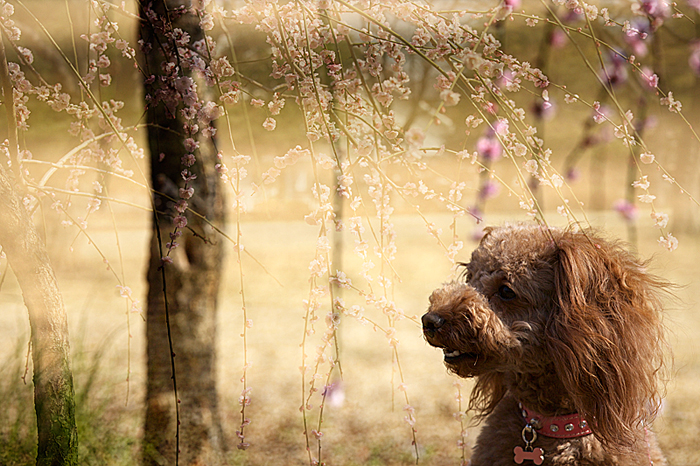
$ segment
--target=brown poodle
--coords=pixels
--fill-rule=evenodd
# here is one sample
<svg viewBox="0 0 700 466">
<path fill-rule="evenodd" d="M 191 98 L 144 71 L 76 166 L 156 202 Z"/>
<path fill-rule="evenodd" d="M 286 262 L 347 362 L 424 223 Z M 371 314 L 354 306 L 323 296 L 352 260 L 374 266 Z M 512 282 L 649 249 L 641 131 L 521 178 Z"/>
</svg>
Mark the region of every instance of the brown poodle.
<svg viewBox="0 0 700 466">
<path fill-rule="evenodd" d="M 485 423 L 475 444 L 471 466 L 527 464 L 562 465 L 666 465 L 650 426 L 660 403 L 658 377 L 664 367 L 665 344 L 659 295 L 668 285 L 646 272 L 645 265 L 619 246 L 588 231 L 579 232 L 519 224 L 488 230 L 466 266 L 466 282 L 452 282 L 431 294 L 429 311 L 422 318 L 424 335 L 430 344 L 443 349 L 446 367 L 459 376 L 476 378 L 469 405 Z"/>
</svg>

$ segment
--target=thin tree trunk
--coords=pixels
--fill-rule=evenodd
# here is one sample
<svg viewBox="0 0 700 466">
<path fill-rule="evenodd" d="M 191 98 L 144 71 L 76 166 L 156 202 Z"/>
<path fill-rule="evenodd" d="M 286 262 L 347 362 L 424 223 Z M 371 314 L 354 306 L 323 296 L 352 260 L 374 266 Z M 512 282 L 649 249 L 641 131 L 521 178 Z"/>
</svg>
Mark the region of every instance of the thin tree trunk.
<svg viewBox="0 0 700 466">
<path fill-rule="evenodd" d="M 67 320 L 58 284 L 45 247 L 28 212 L 15 188 L 13 181 L 4 167 L 0 167 L 0 243 L 19 283 L 29 315 L 31 334 L 35 411 L 37 418 L 38 441 L 37 466 L 78 465 L 78 438 L 75 417 L 74 387 L 69 357 L 70 353 Z"/>
<path fill-rule="evenodd" d="M 151 156 L 151 181 L 155 192 L 154 205 L 158 213 L 154 214 L 150 261 L 147 276 L 149 286 L 147 302 L 147 391 L 143 465 L 170 464 L 215 465 L 221 462 L 225 448 L 219 412 L 216 385 L 216 310 L 223 256 L 223 245 L 208 222 L 188 211 L 181 214 L 187 218 L 187 227 L 178 230 L 183 234 L 174 240 L 180 245 L 170 252 L 173 262 L 164 265 L 162 258 L 169 252 L 165 244 L 172 241 L 170 235 L 175 229 L 176 203 L 180 198 L 180 188 L 194 188 L 193 198 L 187 199 L 190 209 L 204 216 L 215 225 L 222 225 L 224 203 L 219 177 L 214 167 L 217 162 L 213 141 L 192 128 L 193 120 L 185 120 L 182 112 L 183 100 L 193 109 L 192 95 L 183 96 L 179 80 L 192 78 L 197 85 L 198 102 L 208 89 L 187 66 L 185 57 L 177 56 L 171 40 L 163 35 L 164 31 L 180 28 L 191 36 L 190 44 L 204 37 L 196 17 L 190 13 L 168 16 L 168 12 L 188 3 L 169 0 L 142 6 L 141 37 L 146 45 L 144 49 L 145 70 L 155 78 L 146 80 L 146 96 L 149 145 Z M 194 153 L 197 162 L 187 169 L 197 178 L 184 183 L 182 158 L 190 153 L 184 148 L 187 137 L 196 140 L 200 146 Z M 165 75 L 163 62 L 178 64 L 177 74 Z M 209 122 L 197 121 L 200 129 L 208 127 Z M 178 442 L 180 453 L 175 452 Z M 177 416 L 181 425 L 177 429 Z"/>
<path fill-rule="evenodd" d="M 78 465 L 78 437 L 75 416 L 75 401 L 70 359 L 67 319 L 57 281 L 46 249 L 22 200 L 23 185 L 21 179 L 12 83 L 9 74 L 4 45 L 4 40 L 0 36 L 0 79 L 7 122 L 12 174 L 0 165 L 0 245 L 5 253 L 21 288 L 30 321 L 33 370 L 34 396 L 38 435 L 37 466 Z"/>
</svg>

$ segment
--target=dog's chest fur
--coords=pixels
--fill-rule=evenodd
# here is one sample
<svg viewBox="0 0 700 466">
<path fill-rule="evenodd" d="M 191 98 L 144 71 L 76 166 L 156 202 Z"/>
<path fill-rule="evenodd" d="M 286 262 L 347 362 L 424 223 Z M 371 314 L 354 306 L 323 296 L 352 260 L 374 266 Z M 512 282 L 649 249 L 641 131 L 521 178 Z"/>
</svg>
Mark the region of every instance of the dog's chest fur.
<svg viewBox="0 0 700 466">
<path fill-rule="evenodd" d="M 608 455 L 598 439 L 593 435 L 570 439 L 556 439 L 539 435 L 532 446 L 542 448 L 545 453 L 545 459 L 541 466 L 598 466 L 647 465 L 662 466 L 667 464 L 653 438 L 641 439 L 639 449 L 622 457 Z M 470 466 L 516 466 L 514 448 L 518 446 L 525 448 L 525 443 L 522 437 L 522 431 L 525 426 L 517 401 L 507 395 L 484 421 L 471 458 Z M 522 466 L 531 466 L 535 463 L 525 459 Z"/>
</svg>

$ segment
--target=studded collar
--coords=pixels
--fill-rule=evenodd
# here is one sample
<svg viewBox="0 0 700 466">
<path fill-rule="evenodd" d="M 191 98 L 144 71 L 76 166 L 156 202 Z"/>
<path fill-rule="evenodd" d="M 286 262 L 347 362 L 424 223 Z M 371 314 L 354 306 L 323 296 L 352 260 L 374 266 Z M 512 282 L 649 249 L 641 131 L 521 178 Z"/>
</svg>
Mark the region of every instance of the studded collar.
<svg viewBox="0 0 700 466">
<path fill-rule="evenodd" d="M 579 437 L 592 434 L 592 431 L 583 417 L 576 413 L 562 416 L 544 416 L 525 407 L 520 402 L 519 407 L 523 418 L 527 424 L 532 426 L 536 430 L 538 434 L 548 437 L 564 439 Z"/>
</svg>

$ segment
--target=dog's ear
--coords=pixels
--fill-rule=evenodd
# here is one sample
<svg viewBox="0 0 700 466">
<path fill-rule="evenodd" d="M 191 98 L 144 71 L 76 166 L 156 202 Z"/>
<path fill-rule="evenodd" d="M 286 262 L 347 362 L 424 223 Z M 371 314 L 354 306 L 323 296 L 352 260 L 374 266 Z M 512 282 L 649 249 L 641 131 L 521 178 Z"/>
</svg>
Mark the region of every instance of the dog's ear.
<svg viewBox="0 0 700 466">
<path fill-rule="evenodd" d="M 665 343 L 660 317 L 659 293 L 665 286 L 664 282 L 646 272 L 646 267 L 620 246 L 602 240 L 590 234 L 567 232 L 556 240 L 558 248 L 555 269 L 555 308 L 546 327 L 547 349 L 557 372 L 580 414 L 585 417 L 593 430 L 605 443 L 613 447 L 626 448 L 633 447 L 639 426 L 653 418 L 658 407 L 659 395 L 657 380 L 659 371 L 663 368 Z"/>
</svg>

